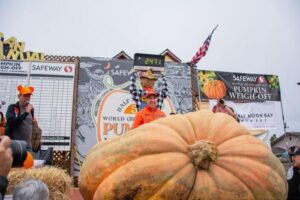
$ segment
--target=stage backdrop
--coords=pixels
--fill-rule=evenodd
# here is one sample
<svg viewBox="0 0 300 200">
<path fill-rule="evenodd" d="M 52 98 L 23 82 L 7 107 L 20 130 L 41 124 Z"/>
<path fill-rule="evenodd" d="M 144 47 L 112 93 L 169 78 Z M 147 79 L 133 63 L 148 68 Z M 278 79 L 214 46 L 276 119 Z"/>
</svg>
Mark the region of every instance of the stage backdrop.
<svg viewBox="0 0 300 200">
<path fill-rule="evenodd" d="M 125 134 L 131 128 L 134 118 L 136 112 L 134 104 L 129 93 L 130 73 L 133 64 L 133 60 L 122 60 L 84 57 L 80 57 L 80 67 L 78 87 L 78 100 L 76 122 L 76 133 L 77 137 L 76 144 L 75 169 L 75 175 L 78 175 L 81 164 L 89 149 L 99 141 L 103 141 Z M 169 97 L 164 101 L 163 110 L 167 115 L 172 111 L 179 113 L 184 113 L 192 111 L 191 82 L 190 73 L 190 69 L 187 65 L 167 62 L 165 66 L 166 73 L 165 74 L 168 83 Z M 159 78 L 155 86 L 159 91 L 162 83 Z"/>
<path fill-rule="evenodd" d="M 201 100 L 205 101 L 209 100 L 209 108 L 211 109 L 216 103 L 216 99 L 225 99 L 226 105 L 231 106 L 237 114 L 241 123 L 249 129 L 265 129 L 263 130 L 277 129 L 281 128 L 283 124 L 282 117 L 279 81 L 278 76 L 274 75 L 250 74 L 239 73 L 223 72 L 199 70 L 198 73 L 198 78 Z"/>
</svg>

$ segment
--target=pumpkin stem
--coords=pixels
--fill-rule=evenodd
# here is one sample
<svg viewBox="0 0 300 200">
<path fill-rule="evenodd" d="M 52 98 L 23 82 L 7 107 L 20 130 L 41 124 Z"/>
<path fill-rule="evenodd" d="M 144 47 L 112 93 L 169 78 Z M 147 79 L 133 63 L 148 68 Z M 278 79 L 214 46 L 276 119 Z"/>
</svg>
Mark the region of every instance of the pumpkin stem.
<svg viewBox="0 0 300 200">
<path fill-rule="evenodd" d="M 218 155 L 218 150 L 216 146 L 211 142 L 206 140 L 200 140 L 195 143 L 191 145 L 187 148 L 189 148 L 188 154 L 192 161 L 195 166 L 199 169 L 208 169 L 210 165 L 210 163 L 212 163 L 216 162 Z"/>
</svg>

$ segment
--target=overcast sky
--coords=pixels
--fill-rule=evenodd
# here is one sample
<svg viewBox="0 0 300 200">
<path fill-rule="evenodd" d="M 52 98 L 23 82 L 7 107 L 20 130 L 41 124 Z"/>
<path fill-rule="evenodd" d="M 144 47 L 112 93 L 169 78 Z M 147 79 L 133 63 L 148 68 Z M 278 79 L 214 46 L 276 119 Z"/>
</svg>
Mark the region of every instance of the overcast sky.
<svg viewBox="0 0 300 200">
<path fill-rule="evenodd" d="M 275 74 L 279 76 L 282 93 L 284 114 L 289 131 L 300 131 L 300 87 L 295 83 L 300 82 L 300 0 L 180 0 L 78 0 L 0 0 L 0 32 L 4 33 L 6 38 L 14 36 L 20 41 L 26 41 L 26 49 L 52 55 L 89 56 L 96 57 L 111 57 L 123 50 L 131 56 L 136 52 L 158 54 L 168 48 L 184 61 L 189 61 L 215 26 L 220 24 L 213 37 L 208 53 L 198 64 L 198 68 L 222 71 L 270 74 Z"/>
</svg>

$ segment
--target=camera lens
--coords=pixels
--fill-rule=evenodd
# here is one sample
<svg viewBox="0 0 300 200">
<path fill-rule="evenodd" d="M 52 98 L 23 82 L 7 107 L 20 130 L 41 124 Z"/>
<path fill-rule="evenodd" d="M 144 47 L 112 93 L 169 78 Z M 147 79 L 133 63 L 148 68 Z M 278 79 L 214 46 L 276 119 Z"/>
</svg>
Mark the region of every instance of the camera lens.
<svg viewBox="0 0 300 200">
<path fill-rule="evenodd" d="M 12 140 L 10 146 L 10 147 L 12 151 L 13 162 L 12 167 L 19 167 L 23 166 L 23 162 L 24 162 L 27 156 L 27 152 L 26 148 L 27 144 L 25 141 L 16 140 Z"/>
</svg>

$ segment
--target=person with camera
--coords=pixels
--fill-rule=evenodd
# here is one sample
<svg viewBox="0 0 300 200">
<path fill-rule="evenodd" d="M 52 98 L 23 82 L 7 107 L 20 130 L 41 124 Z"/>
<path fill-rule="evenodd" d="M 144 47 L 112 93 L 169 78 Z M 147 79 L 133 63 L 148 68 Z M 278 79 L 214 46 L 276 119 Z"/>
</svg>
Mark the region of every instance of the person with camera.
<svg viewBox="0 0 300 200">
<path fill-rule="evenodd" d="M 293 153 L 291 154 L 294 158 L 293 166 L 289 168 L 287 175 L 288 187 L 288 196 L 287 200 L 299 200 L 300 198 L 300 148 Z"/>
<path fill-rule="evenodd" d="M 28 146 L 28 149 L 31 150 L 32 144 L 32 135 L 34 116 L 34 111 L 33 106 L 30 102 L 31 96 L 34 92 L 34 88 L 30 86 L 25 86 L 19 85 L 17 88 L 19 92 L 18 97 L 19 101 L 17 103 L 9 105 L 6 114 L 6 119 L 7 121 L 5 131 L 5 135 L 9 136 L 11 140 L 19 140 L 26 141 Z"/>
<path fill-rule="evenodd" d="M 9 146 L 11 142 L 10 138 L 6 136 L 0 136 L 0 177 L 0 200 L 2 200 L 4 197 L 8 184 L 7 176 L 12 166 L 13 160 L 12 156 L 12 152 Z"/>
</svg>

